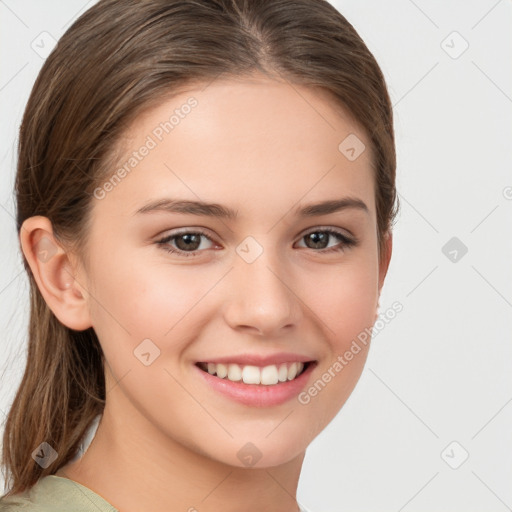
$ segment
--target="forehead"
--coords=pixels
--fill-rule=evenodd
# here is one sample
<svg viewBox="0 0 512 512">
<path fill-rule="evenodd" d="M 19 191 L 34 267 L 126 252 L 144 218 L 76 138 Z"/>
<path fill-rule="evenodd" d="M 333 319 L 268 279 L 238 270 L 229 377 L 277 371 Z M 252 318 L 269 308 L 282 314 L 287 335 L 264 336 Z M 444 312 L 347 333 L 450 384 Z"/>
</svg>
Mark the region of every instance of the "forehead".
<svg viewBox="0 0 512 512">
<path fill-rule="evenodd" d="M 116 184 L 111 187 L 101 207 L 133 212 L 142 202 L 162 196 L 219 202 L 229 201 L 232 207 L 241 211 L 263 205 L 285 203 L 296 204 L 303 196 L 306 202 L 324 198 L 327 191 L 334 197 L 349 195 L 361 197 L 372 210 L 374 191 L 371 148 L 365 132 L 352 116 L 323 89 L 306 87 L 284 81 L 257 77 L 253 78 L 216 80 L 209 84 L 196 85 L 183 90 L 140 115 L 125 132 L 120 142 L 123 149 L 111 174 Z M 357 158 L 345 151 L 355 148 Z"/>
</svg>

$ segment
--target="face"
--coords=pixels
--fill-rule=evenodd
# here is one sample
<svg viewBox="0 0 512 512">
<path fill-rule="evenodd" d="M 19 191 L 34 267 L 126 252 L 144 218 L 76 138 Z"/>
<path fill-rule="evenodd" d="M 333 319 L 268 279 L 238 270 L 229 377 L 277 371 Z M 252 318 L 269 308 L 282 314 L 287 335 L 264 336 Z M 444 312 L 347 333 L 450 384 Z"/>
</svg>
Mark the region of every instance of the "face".
<svg viewBox="0 0 512 512">
<path fill-rule="evenodd" d="M 76 275 L 83 287 L 90 319 L 105 354 L 107 390 L 117 386 L 117 393 L 107 393 L 107 408 L 141 430 L 136 435 L 153 435 L 232 466 L 246 466 L 245 455 L 259 454 L 258 467 L 279 465 L 299 455 L 340 410 L 358 381 L 367 356 L 368 345 L 358 341 L 359 351 L 346 356 L 358 336 L 373 325 L 384 271 L 378 260 L 374 183 L 369 140 L 355 121 L 323 92 L 262 78 L 220 81 L 185 91 L 139 117 L 123 138 L 126 153 L 112 172 L 112 179 L 96 190 L 88 249 L 89 267 Z M 242 361 L 244 355 L 256 357 L 249 366 L 276 366 L 262 373 L 279 384 L 236 384 L 200 369 L 197 363 L 223 360 Z M 299 380 L 291 379 L 280 366 L 296 361 L 309 362 Z M 247 379 L 261 372 L 241 367 Z M 212 371 L 223 373 L 222 366 L 209 365 Z M 233 379 L 237 370 L 226 365 Z"/>
</svg>

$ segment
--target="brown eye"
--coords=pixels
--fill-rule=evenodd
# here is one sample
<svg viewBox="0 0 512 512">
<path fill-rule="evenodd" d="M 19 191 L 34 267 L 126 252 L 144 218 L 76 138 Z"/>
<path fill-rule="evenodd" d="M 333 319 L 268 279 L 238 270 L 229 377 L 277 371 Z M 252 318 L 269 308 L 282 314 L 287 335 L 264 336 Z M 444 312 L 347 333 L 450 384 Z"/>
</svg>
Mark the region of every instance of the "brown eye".
<svg viewBox="0 0 512 512">
<path fill-rule="evenodd" d="M 163 249 L 171 253 L 175 253 L 186 257 L 191 256 L 197 256 L 200 251 L 201 244 L 203 238 L 213 244 L 212 240 L 203 231 L 188 231 L 184 232 L 169 235 L 157 242 Z M 174 247 L 169 242 L 174 241 Z M 212 248 L 210 247 L 203 247 L 203 249 Z"/>
<path fill-rule="evenodd" d="M 306 247 L 312 249 L 321 249 L 317 252 L 322 252 L 341 251 L 348 247 L 356 245 L 356 240 L 349 238 L 342 233 L 331 229 L 324 229 L 310 232 L 303 236 L 302 239 L 306 241 Z M 329 242 L 334 239 L 339 241 L 335 246 L 329 246 Z"/>
<path fill-rule="evenodd" d="M 176 241 L 176 245 L 178 249 L 187 251 L 188 250 L 196 250 L 199 248 L 201 241 L 201 236 L 203 235 L 197 234 L 192 234 L 186 233 L 188 234 L 178 235 L 174 237 Z"/>
</svg>

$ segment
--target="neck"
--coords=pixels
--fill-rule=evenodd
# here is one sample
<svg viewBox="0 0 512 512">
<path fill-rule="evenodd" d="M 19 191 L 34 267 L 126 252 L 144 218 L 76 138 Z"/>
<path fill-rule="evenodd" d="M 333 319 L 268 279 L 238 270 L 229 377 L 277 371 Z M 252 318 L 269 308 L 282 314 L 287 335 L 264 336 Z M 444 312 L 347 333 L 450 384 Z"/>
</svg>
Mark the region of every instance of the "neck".
<svg viewBox="0 0 512 512">
<path fill-rule="evenodd" d="M 143 510 L 162 511 L 212 512 L 220 510 L 224 512 L 239 512 L 242 504 L 244 512 L 299 512 L 295 496 L 305 451 L 284 464 L 265 468 L 237 467 L 225 464 L 206 455 L 178 440 L 172 439 L 132 408 L 128 416 L 119 413 L 127 410 L 126 406 L 114 408 L 108 401 L 93 440 L 82 458 L 63 467 L 56 474 L 73 480 L 90 489 L 122 512 L 133 512 Z"/>
</svg>

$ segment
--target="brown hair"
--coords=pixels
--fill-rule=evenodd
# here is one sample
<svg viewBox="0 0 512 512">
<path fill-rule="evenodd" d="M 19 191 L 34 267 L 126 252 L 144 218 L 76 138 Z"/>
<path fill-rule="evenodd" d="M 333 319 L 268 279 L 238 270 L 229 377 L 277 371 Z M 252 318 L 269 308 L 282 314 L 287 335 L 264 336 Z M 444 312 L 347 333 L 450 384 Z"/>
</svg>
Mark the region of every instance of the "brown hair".
<svg viewBox="0 0 512 512">
<path fill-rule="evenodd" d="M 383 253 L 385 234 L 390 231 L 399 207 L 394 183 L 396 163 L 392 109 L 384 77 L 373 56 L 350 23 L 326 0 L 100 0 L 73 23 L 44 63 L 31 92 L 20 127 L 16 181 L 17 231 L 28 217 L 40 215 L 50 218 L 56 239 L 84 256 L 90 219 L 93 190 L 110 176 L 122 133 L 138 115 L 191 83 L 208 83 L 219 76 L 244 77 L 255 71 L 290 83 L 322 88 L 332 94 L 333 104 L 347 109 L 367 132 L 373 150 L 379 254 Z M 5 424 L 2 461 L 10 480 L 7 496 L 25 491 L 42 477 L 54 473 L 72 459 L 93 419 L 102 412 L 105 404 L 104 357 L 93 327 L 83 331 L 69 329 L 57 320 L 40 293 L 26 259 L 22 257 L 30 282 L 30 316 L 27 364 Z M 44 441 L 58 453 L 56 460 L 44 469 L 30 455 Z"/>
</svg>

